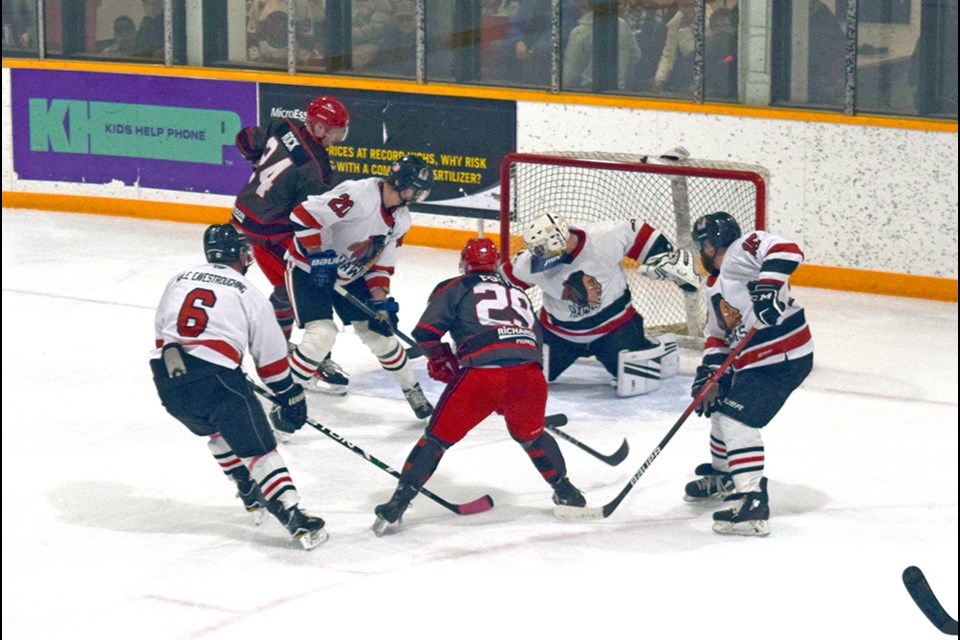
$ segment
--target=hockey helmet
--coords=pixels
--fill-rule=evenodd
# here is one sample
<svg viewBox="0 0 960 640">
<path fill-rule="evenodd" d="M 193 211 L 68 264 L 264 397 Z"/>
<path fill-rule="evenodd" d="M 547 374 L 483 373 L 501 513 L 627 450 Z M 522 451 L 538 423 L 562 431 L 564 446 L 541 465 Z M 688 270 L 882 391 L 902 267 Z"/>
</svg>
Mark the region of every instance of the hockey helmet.
<svg viewBox="0 0 960 640">
<path fill-rule="evenodd" d="M 330 133 L 330 138 L 338 142 L 343 142 L 347 137 L 349 126 L 349 113 L 345 106 L 337 99 L 327 94 L 316 98 L 310 104 L 307 109 L 306 124 L 311 133 L 313 128 L 316 124 L 322 124 Z M 339 130 L 343 131 L 338 135 L 333 134 Z"/>
<path fill-rule="evenodd" d="M 414 196 L 408 200 L 402 200 L 402 204 L 406 205 L 415 202 L 422 202 L 429 194 L 434 182 L 434 172 L 428 163 L 420 157 L 415 155 L 405 155 L 393 163 L 384 181 L 399 194 L 410 188 L 414 188 Z"/>
<path fill-rule="evenodd" d="M 715 249 L 723 249 L 729 246 L 741 236 L 741 231 L 737 222 L 728 212 L 718 211 L 701 217 L 694 223 L 692 238 L 702 254 L 704 242 L 709 241 Z"/>
<path fill-rule="evenodd" d="M 488 272 L 496 270 L 499 257 L 498 251 L 495 244 L 489 238 L 471 238 L 466 243 L 461 251 L 460 264 L 460 270 L 463 275 L 477 272 Z"/>
<path fill-rule="evenodd" d="M 245 235 L 231 224 L 210 225 L 205 231 L 203 241 L 206 258 L 209 263 L 222 264 L 241 263 L 243 267 L 247 267 L 253 262 L 253 258 L 250 245 Z"/>
</svg>

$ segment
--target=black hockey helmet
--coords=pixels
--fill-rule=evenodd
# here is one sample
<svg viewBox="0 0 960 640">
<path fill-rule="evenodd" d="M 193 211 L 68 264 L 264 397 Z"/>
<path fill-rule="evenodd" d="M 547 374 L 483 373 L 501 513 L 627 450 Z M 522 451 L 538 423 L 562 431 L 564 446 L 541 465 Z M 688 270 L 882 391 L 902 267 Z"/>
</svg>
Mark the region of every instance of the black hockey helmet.
<svg viewBox="0 0 960 640">
<path fill-rule="evenodd" d="M 693 225 L 692 238 L 702 253 L 703 243 L 708 240 L 715 249 L 722 249 L 731 245 L 735 240 L 741 236 L 741 231 L 737 222 L 728 212 L 719 211 L 701 216 Z"/>
<path fill-rule="evenodd" d="M 399 193 L 411 187 L 416 191 L 412 199 L 403 201 L 404 205 L 414 202 L 421 202 L 428 196 L 434 181 L 434 171 L 421 157 L 413 155 L 405 155 L 393 163 L 384 181 Z"/>
<path fill-rule="evenodd" d="M 209 263 L 228 264 L 238 262 L 246 266 L 252 263 L 252 255 L 250 246 L 245 235 L 231 224 L 218 224 L 209 226 L 205 231 L 203 241 L 206 258 Z"/>
</svg>

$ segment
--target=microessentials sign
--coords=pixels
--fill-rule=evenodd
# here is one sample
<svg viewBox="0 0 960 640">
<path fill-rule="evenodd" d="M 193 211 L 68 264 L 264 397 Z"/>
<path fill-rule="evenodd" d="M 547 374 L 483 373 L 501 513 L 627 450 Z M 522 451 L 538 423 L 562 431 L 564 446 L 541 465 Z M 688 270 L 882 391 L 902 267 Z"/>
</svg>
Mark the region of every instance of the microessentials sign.
<svg viewBox="0 0 960 640">
<path fill-rule="evenodd" d="M 229 195 L 235 194 L 249 178 L 249 166 L 234 148 L 234 137 L 241 128 L 256 123 L 256 87 L 255 83 L 64 71 L 12 69 L 11 96 L 13 119 L 18 125 L 14 131 L 14 169 L 21 179 L 93 183 L 123 182 L 128 185 Z"/>
</svg>

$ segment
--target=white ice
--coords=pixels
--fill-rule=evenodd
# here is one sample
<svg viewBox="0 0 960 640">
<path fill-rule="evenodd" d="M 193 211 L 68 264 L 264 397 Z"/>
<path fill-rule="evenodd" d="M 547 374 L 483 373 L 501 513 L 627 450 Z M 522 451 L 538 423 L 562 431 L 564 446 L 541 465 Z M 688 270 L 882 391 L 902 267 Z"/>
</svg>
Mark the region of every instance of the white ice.
<svg viewBox="0 0 960 640">
<path fill-rule="evenodd" d="M 397 533 L 377 539 L 370 530 L 374 506 L 388 498 L 396 482 L 389 475 L 308 426 L 280 447 L 308 509 L 326 518 L 330 541 L 308 553 L 272 519 L 255 529 L 204 444 L 163 411 L 148 374 L 154 307 L 169 276 L 202 262 L 201 225 L 19 210 L 2 211 L 2 309 L 3 637 L 92 639 L 388 638 L 939 638 L 909 598 L 899 578 L 906 565 L 919 565 L 951 615 L 957 615 L 958 305 L 803 288 L 794 293 L 806 307 L 816 344 L 816 369 L 764 433 L 772 512 L 769 538 L 724 537 L 711 532 L 711 508 L 685 504 L 680 495 L 696 464 L 707 461 L 708 421 L 693 417 L 684 425 L 610 519 L 563 523 L 552 515 L 549 489 L 498 419 L 488 419 L 448 453 L 426 488 L 459 503 L 490 493 L 497 505 L 487 513 L 461 517 L 420 496 Z M 686 407 L 696 353 L 683 354 L 681 373 L 653 396 L 617 399 L 596 362 L 579 363 L 551 391 L 547 412 L 568 414 L 567 432 L 599 450 L 612 451 L 627 437 L 632 453 L 620 467 L 609 467 L 563 442 L 571 479 L 596 507 L 615 497 Z M 333 355 L 352 375 L 351 392 L 343 398 L 311 395 L 310 416 L 397 469 L 422 430 L 394 383 L 352 333 L 342 332 Z M 401 328 L 411 329 L 434 283 L 457 272 L 456 252 L 406 246 L 393 288 L 401 306 Z M 431 400 L 441 392 L 419 359 L 414 366 Z"/>
</svg>

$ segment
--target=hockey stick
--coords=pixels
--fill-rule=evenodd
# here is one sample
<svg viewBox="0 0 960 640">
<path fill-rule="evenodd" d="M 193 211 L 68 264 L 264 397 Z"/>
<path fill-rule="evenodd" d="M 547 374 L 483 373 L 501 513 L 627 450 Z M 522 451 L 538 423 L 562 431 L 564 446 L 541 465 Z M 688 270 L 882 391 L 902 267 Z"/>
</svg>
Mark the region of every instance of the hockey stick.
<svg viewBox="0 0 960 640">
<path fill-rule="evenodd" d="M 489 511 L 494 505 L 491 496 L 487 495 L 467 503 L 458 504 L 447 501 L 421 486 L 419 492 L 449 510 L 460 515 L 469 515 Z M 399 480 L 400 473 L 377 458 L 367 453 L 361 448 L 319 423 L 308 417 L 306 422 L 315 429 Z M 248 382 L 255 392 L 275 403 L 275 399 L 271 394 L 248 378 Z"/>
<path fill-rule="evenodd" d="M 340 284 L 334 283 L 334 290 L 339 294 L 357 307 L 361 311 L 372 319 L 380 320 L 378 314 L 365 303 L 351 293 Z M 405 334 L 395 327 L 391 326 L 391 330 L 397 337 L 405 342 L 408 346 L 406 353 L 409 358 L 418 358 L 424 356 L 424 352 L 416 343 L 413 339 Z"/>
<path fill-rule="evenodd" d="M 936 627 L 944 634 L 958 636 L 958 621 L 954 619 L 947 613 L 934 594 L 921 570 L 915 566 L 909 566 L 903 571 L 902 579 L 909 594 L 921 611 L 930 621 Z"/>
<path fill-rule="evenodd" d="M 615 498 L 602 507 L 576 507 L 568 505 L 559 505 L 554 508 L 554 513 L 558 518 L 567 519 L 592 518 L 606 518 L 610 516 L 653 462 L 684 423 L 689 416 L 700 404 L 707 393 L 732 364 L 735 359 L 750 341 L 756 332 L 762 325 L 758 322 L 746 334 L 737 346 L 733 348 L 728 356 L 697 394 L 672 427 L 654 449 L 638 470 Z"/>
<path fill-rule="evenodd" d="M 579 448 L 591 455 L 612 466 L 620 464 L 626 457 L 629 451 L 629 447 L 626 438 L 617 451 L 609 455 L 604 455 L 584 444 L 578 440 L 556 428 L 567 424 L 567 419 L 566 415 L 561 413 L 545 416 L 544 424 L 545 428 L 555 435 Z"/>
</svg>

